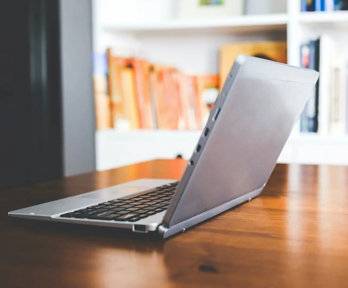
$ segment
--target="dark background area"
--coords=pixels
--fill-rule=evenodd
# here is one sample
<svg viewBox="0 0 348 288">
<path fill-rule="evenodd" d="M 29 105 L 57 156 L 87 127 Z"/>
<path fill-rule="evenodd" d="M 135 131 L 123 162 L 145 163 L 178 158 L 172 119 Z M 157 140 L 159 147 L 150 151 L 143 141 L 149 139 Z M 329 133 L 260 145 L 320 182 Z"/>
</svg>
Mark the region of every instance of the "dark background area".
<svg viewBox="0 0 348 288">
<path fill-rule="evenodd" d="M 61 125 L 59 41 L 58 1 L 54 0 L 47 1 L 37 0 L 7 0 L 1 1 L 0 18 L 0 33 L 1 37 L 0 52 L 0 131 L 1 135 L 0 154 L 0 188 L 18 185 L 23 185 L 42 180 L 62 177 Z"/>
<path fill-rule="evenodd" d="M 92 57 L 91 0 L 74 1 L 66 0 L 2 0 L 0 4 L 0 158 L 0 189 L 78 174 L 95 170 L 95 159 L 94 136 L 95 128 L 92 77 Z"/>
</svg>

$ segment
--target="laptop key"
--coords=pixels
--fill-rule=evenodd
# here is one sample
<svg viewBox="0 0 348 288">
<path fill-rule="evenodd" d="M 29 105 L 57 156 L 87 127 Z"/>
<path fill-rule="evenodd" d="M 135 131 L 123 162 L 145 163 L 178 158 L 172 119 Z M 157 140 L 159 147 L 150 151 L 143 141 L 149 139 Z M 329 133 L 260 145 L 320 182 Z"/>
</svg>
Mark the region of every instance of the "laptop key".
<svg viewBox="0 0 348 288">
<path fill-rule="evenodd" d="M 136 211 L 140 209 L 136 207 L 131 207 L 126 209 L 128 211 Z"/>
<path fill-rule="evenodd" d="M 114 212 L 119 212 L 124 210 L 124 208 L 120 207 L 111 207 L 110 210 Z"/>
<path fill-rule="evenodd" d="M 131 218 L 137 216 L 137 214 L 133 213 L 130 213 L 114 218 L 115 221 L 126 221 Z"/>
<path fill-rule="evenodd" d="M 135 222 L 141 219 L 138 217 L 134 217 L 127 220 L 130 222 Z"/>
</svg>

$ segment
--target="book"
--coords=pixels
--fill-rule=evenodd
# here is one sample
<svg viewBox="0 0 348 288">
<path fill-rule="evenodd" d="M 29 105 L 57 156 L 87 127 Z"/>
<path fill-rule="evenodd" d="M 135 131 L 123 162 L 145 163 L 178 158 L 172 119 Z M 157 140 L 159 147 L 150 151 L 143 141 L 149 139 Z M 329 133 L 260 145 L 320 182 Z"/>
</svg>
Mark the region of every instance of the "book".
<svg viewBox="0 0 348 288">
<path fill-rule="evenodd" d="M 226 78 L 236 58 L 239 54 L 243 54 L 258 57 L 267 59 L 283 63 L 287 63 L 287 46 L 286 42 L 270 41 L 264 42 L 244 42 L 222 45 L 220 53 L 220 77 L 219 88 L 221 89 Z"/>
<path fill-rule="evenodd" d="M 195 77 L 195 84 L 196 88 L 195 97 L 196 117 L 197 125 L 196 123 L 198 129 L 202 129 L 208 120 L 209 114 L 213 107 L 213 104 L 215 101 L 219 92 L 218 88 L 219 86 L 219 75 L 213 74 L 207 75 L 199 75 Z"/>
<path fill-rule="evenodd" d="M 318 118 L 318 131 L 321 135 L 325 135 L 329 133 L 329 118 L 330 104 L 331 82 L 330 84 L 332 73 L 332 60 L 336 52 L 335 41 L 328 35 L 324 34 L 320 36 L 319 71 L 320 71 L 319 92 L 319 100 L 320 106 Z"/>
<path fill-rule="evenodd" d="M 334 0 L 325 0 L 325 10 L 329 12 L 332 11 L 334 11 Z"/>
<path fill-rule="evenodd" d="M 340 10 L 348 10 L 348 0 L 341 0 L 340 3 Z"/>
<path fill-rule="evenodd" d="M 132 59 L 128 58 L 124 58 L 113 55 L 111 48 L 107 49 L 108 61 L 108 78 L 109 92 L 111 100 L 112 105 L 111 106 L 111 112 L 112 120 L 114 127 L 123 129 L 122 126 L 126 126 L 130 123 L 127 123 L 127 117 L 123 106 L 125 101 L 123 100 L 124 95 L 122 85 L 122 69 L 127 65 L 132 63 Z"/>
<path fill-rule="evenodd" d="M 303 68 L 309 68 L 310 54 L 309 44 L 305 43 L 300 46 L 300 66 Z M 309 123 L 307 115 L 307 110 L 311 111 L 309 107 L 313 107 L 313 102 L 309 101 L 305 105 L 304 109 L 301 114 L 300 125 L 300 131 L 303 132 L 309 132 Z"/>
<path fill-rule="evenodd" d="M 180 118 L 180 127 L 183 129 L 197 129 L 197 125 L 195 109 L 194 104 L 195 106 L 194 93 L 194 82 L 192 77 L 188 75 L 182 74 L 177 74 L 176 76 L 178 83 L 179 92 L 180 106 L 180 113 L 181 117 Z"/>
<path fill-rule="evenodd" d="M 318 132 L 318 125 L 319 121 L 318 117 L 319 111 L 319 87 L 320 79 L 317 83 L 313 92 L 313 96 L 309 98 L 301 115 L 300 128 L 301 132 L 311 132 L 315 133 Z M 320 61 L 320 38 L 309 41 L 308 43 L 301 45 L 300 50 L 300 63 L 303 68 L 309 68 L 314 70 L 319 71 Z"/>
<path fill-rule="evenodd" d="M 152 109 L 152 104 L 150 90 L 150 63 L 144 60 L 138 59 L 134 59 L 133 61 L 135 76 L 136 93 L 138 106 L 139 119 L 140 123 L 139 124 L 141 129 L 153 129 L 155 126 Z"/>
<path fill-rule="evenodd" d="M 315 0 L 306 0 L 306 10 L 304 10 L 309 12 L 311 11 L 315 11 Z"/>
<path fill-rule="evenodd" d="M 109 129 L 113 127 L 111 119 L 111 104 L 108 93 L 97 93 L 99 94 L 95 94 L 95 103 L 96 123 L 96 130 L 100 130 Z"/>
<path fill-rule="evenodd" d="M 108 71 L 107 66 L 107 57 L 105 53 L 93 53 L 93 81 L 94 89 L 95 109 L 96 129 L 99 130 L 108 129 L 113 127 L 111 113 L 111 100 L 108 93 L 107 75 Z"/>
<path fill-rule="evenodd" d="M 129 64 L 121 68 L 121 74 L 123 102 L 123 106 L 125 115 L 125 119 L 128 123 L 129 127 L 132 129 L 139 129 L 140 127 L 139 112 L 139 108 L 137 100 L 136 92 L 135 75 L 134 69 L 132 64 Z"/>
<path fill-rule="evenodd" d="M 179 89 L 175 75 L 176 69 L 168 67 L 157 65 L 153 65 L 150 78 L 153 94 L 153 101 L 155 106 L 156 116 L 156 125 L 158 129 L 179 129 L 180 108 Z"/>
<path fill-rule="evenodd" d="M 307 10 L 307 0 L 301 0 L 301 10 L 302 12 L 306 12 Z"/>
<path fill-rule="evenodd" d="M 342 135 L 346 133 L 346 125 L 347 109 L 346 111 L 347 103 L 347 94 L 346 96 L 347 91 L 346 70 L 346 64 L 343 58 L 339 56 L 335 56 L 332 60 L 331 83 L 330 108 L 330 117 L 329 128 L 330 134 L 338 135 Z"/>
<path fill-rule="evenodd" d="M 315 87 L 314 95 L 309 100 L 307 104 L 307 109 L 305 110 L 308 123 L 308 131 L 306 132 L 314 132 L 314 133 L 318 132 L 318 128 L 319 96 L 319 87 L 320 79 L 319 79 Z M 320 47 L 320 38 L 319 38 L 315 40 L 311 40 L 309 43 L 309 68 L 314 70 L 319 71 Z"/>
<path fill-rule="evenodd" d="M 314 11 L 326 11 L 322 9 L 325 7 L 322 7 L 322 0 L 314 0 Z"/>
<path fill-rule="evenodd" d="M 163 69 L 163 82 L 164 88 L 163 92 L 164 102 L 166 107 L 166 111 L 167 125 L 166 129 L 178 129 L 179 127 L 180 118 L 181 114 L 179 92 L 180 94 L 179 86 L 178 82 L 175 76 L 178 70 L 171 68 L 167 69 Z"/>
<path fill-rule="evenodd" d="M 321 2 L 320 6 L 321 4 L 321 10 L 319 11 L 327 11 L 326 2 L 328 1 L 324 0 L 320 0 Z"/>
</svg>

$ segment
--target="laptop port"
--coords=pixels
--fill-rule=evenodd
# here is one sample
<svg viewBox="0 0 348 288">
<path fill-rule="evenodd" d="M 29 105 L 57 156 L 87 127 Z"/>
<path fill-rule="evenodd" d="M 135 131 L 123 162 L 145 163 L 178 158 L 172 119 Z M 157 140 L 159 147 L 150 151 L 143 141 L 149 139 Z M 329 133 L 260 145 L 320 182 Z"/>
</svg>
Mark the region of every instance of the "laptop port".
<svg viewBox="0 0 348 288">
<path fill-rule="evenodd" d="M 196 148 L 196 152 L 198 153 L 201 149 L 201 145 L 199 143 Z"/>
<path fill-rule="evenodd" d="M 194 161 L 192 160 L 190 160 L 189 163 L 190 166 L 193 166 L 194 165 Z"/>
<path fill-rule="evenodd" d="M 207 136 L 209 132 L 209 128 L 205 128 L 204 133 L 204 137 L 206 137 Z"/>
<path fill-rule="evenodd" d="M 218 108 L 215 112 L 214 116 L 213 117 L 213 121 L 216 121 L 218 117 L 221 110 L 221 108 Z"/>
<path fill-rule="evenodd" d="M 143 233 L 147 233 L 147 230 L 145 225 L 139 225 L 135 224 L 134 226 L 133 224 L 133 231 L 136 232 Z"/>
</svg>

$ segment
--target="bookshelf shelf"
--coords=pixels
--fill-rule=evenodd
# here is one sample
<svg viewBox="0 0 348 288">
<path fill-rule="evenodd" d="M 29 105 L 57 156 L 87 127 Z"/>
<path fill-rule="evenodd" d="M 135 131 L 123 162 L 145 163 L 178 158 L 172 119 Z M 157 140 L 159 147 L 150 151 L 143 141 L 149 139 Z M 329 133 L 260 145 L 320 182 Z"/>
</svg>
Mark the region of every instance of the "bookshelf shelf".
<svg viewBox="0 0 348 288">
<path fill-rule="evenodd" d="M 337 11 L 333 12 L 304 12 L 300 13 L 299 22 L 303 24 L 307 24 L 318 25 L 318 24 L 323 25 L 341 24 L 348 25 L 348 11 Z"/>
<path fill-rule="evenodd" d="M 120 131 L 112 129 L 97 131 L 96 134 L 96 147 L 98 152 L 96 158 L 97 166 L 97 170 L 103 170 L 126 165 L 142 161 L 145 161 L 157 158 L 174 158 L 180 154 L 186 159 L 190 157 L 201 134 L 201 131 L 195 130 L 185 130 L 181 131 L 169 130 L 142 130 Z"/>
<path fill-rule="evenodd" d="M 241 32 L 252 31 L 264 31 L 285 30 L 288 22 L 288 16 L 285 14 L 273 14 L 269 15 L 245 15 L 231 18 L 213 19 L 177 20 L 170 20 L 163 22 L 129 23 L 122 22 L 105 25 L 104 30 L 108 32 L 141 33 L 150 33 L 173 32 L 198 31 L 204 30 Z"/>
<path fill-rule="evenodd" d="M 195 130 L 180 131 L 168 130 L 146 130 L 118 131 L 114 129 L 97 131 L 96 136 L 97 150 L 101 152 L 97 154 L 97 170 L 103 170 L 118 166 L 127 165 L 141 161 L 145 161 L 156 158 L 174 158 L 179 154 L 188 160 L 201 134 L 201 131 Z M 315 163 L 334 164 L 344 164 L 348 163 L 348 154 L 345 152 L 348 145 L 348 136 L 326 136 L 310 134 L 298 134 L 290 137 L 278 160 L 281 163 L 300 163 L 311 164 Z M 317 155 L 321 155 L 320 159 Z"/>
</svg>

